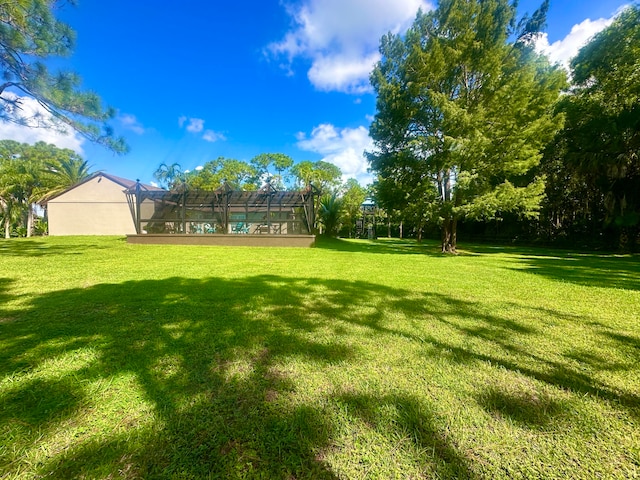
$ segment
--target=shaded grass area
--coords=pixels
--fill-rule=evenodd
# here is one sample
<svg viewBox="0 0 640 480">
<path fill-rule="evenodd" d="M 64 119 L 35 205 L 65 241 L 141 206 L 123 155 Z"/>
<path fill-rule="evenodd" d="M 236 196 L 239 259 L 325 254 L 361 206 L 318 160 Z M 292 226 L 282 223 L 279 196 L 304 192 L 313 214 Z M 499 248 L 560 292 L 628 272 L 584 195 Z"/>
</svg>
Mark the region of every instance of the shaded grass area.
<svg viewBox="0 0 640 480">
<path fill-rule="evenodd" d="M 15 478 L 366 478 L 630 478 L 640 474 L 640 377 L 638 257 L 613 257 L 541 250 L 493 249 L 469 245 L 458 258 L 438 255 L 437 246 L 403 241 L 321 241 L 316 249 L 279 249 L 126 245 L 122 240 L 75 237 L 0 242 L 0 477 Z"/>
</svg>

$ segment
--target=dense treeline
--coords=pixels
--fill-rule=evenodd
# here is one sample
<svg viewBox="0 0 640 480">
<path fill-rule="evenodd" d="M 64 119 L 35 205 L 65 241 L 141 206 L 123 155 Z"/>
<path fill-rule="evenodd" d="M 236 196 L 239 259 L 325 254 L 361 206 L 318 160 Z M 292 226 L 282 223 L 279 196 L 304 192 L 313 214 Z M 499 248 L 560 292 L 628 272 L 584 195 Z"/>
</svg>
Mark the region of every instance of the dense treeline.
<svg viewBox="0 0 640 480">
<path fill-rule="evenodd" d="M 515 21 L 515 6 L 505 0 L 477 1 L 445 0 L 429 14 L 420 14 L 406 36 L 388 35 L 381 40 L 382 59 L 372 74 L 372 82 L 378 96 L 377 113 L 370 131 L 378 149 L 368 154 L 377 176 L 375 195 L 399 234 L 401 224 L 406 235 L 442 234 L 442 251 L 454 251 L 457 238 L 579 244 L 596 248 L 637 249 L 639 241 L 640 187 L 640 6 L 634 5 L 621 12 L 612 24 L 589 42 L 571 62 L 569 78 L 563 81 L 564 71 L 535 52 L 535 39 L 544 25 L 548 1 L 530 17 Z"/>
</svg>

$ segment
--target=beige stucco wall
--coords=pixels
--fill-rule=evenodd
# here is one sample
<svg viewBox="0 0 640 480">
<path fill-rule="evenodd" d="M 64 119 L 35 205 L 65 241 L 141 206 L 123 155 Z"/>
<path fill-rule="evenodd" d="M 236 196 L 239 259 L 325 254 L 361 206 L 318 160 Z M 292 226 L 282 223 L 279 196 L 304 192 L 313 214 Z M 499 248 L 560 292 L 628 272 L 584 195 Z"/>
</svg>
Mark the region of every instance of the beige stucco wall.
<svg viewBox="0 0 640 480">
<path fill-rule="evenodd" d="M 48 217 L 49 235 L 55 236 L 70 235 L 123 235 L 136 233 L 130 209 L 123 191 L 124 187 L 105 177 L 99 176 L 53 199 L 48 202 Z"/>
</svg>

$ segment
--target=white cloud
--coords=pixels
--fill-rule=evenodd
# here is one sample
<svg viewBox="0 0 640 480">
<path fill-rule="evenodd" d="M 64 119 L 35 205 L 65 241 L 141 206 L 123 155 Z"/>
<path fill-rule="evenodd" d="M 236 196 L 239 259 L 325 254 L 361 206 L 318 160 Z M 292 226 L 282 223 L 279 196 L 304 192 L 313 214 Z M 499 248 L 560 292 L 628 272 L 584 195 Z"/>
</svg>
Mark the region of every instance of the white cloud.
<svg viewBox="0 0 640 480">
<path fill-rule="evenodd" d="M 193 133 L 198 133 L 203 131 L 204 127 L 204 121 L 203 119 L 195 118 L 188 118 L 188 123 L 186 127 L 186 130 Z"/>
<path fill-rule="evenodd" d="M 178 117 L 178 124 L 180 128 L 185 128 L 189 133 L 201 134 L 200 137 L 207 142 L 226 141 L 226 137 L 222 133 L 209 129 L 204 129 L 205 120 L 204 119 L 182 116 Z"/>
<path fill-rule="evenodd" d="M 431 3 L 425 0 L 306 0 L 296 8 L 289 8 L 288 12 L 294 21 L 295 27 L 287 33 L 281 41 L 270 44 L 266 50 L 275 57 L 287 59 L 289 68 L 295 58 L 302 57 L 311 61 L 308 77 L 314 86 L 321 90 L 334 90 L 352 93 L 359 93 L 370 90 L 368 76 L 375 62 L 379 59 L 378 48 L 381 36 L 390 31 L 395 33 L 404 32 L 414 19 L 419 7 L 426 11 L 432 8 Z"/>
<path fill-rule="evenodd" d="M 339 129 L 330 124 L 321 124 L 313 129 L 309 137 L 302 132 L 297 135 L 297 145 L 301 150 L 314 152 L 323 155 L 322 160 L 333 164 L 339 167 L 343 173 L 343 179 L 356 178 L 360 183 L 365 184 L 371 182 L 371 176 L 367 171 L 368 163 L 364 155 L 365 150 L 371 151 L 373 147 L 373 141 L 369 136 L 367 127 L 347 128 Z"/>
<path fill-rule="evenodd" d="M 226 138 L 222 133 L 216 132 L 212 130 L 205 130 L 202 137 L 205 141 L 211 142 L 222 141 L 226 140 Z"/>
<path fill-rule="evenodd" d="M 369 75 L 374 65 L 380 58 L 379 53 L 373 53 L 369 56 L 364 58 L 351 58 L 347 56 L 326 56 L 320 55 L 314 61 L 308 73 L 308 77 L 312 84 L 316 86 L 319 90 L 330 91 L 346 91 L 349 93 L 360 94 L 370 91 Z"/>
<path fill-rule="evenodd" d="M 571 60 L 588 41 L 595 35 L 604 29 L 612 23 L 614 17 L 606 19 L 601 18 L 594 21 L 587 19 L 579 24 L 573 26 L 570 32 L 566 37 L 551 44 L 549 44 L 547 33 L 543 33 L 536 42 L 536 50 L 547 55 L 551 62 L 558 64 L 569 70 L 569 64 Z"/>
<path fill-rule="evenodd" d="M 145 129 L 141 123 L 137 119 L 134 115 L 128 114 L 121 114 L 118 119 L 124 128 L 130 130 L 139 135 L 145 134 Z"/>
<path fill-rule="evenodd" d="M 41 141 L 54 145 L 60 148 L 68 148 L 80 154 L 83 153 L 82 145 L 85 140 L 79 133 L 55 120 L 37 101 L 30 97 L 21 97 L 11 92 L 4 91 L 1 96 L 12 101 L 19 101 L 19 108 L 13 108 L 9 105 L 3 106 L 5 116 L 22 121 L 23 125 L 18 124 L 4 119 L 0 119 L 0 139 L 8 139 L 23 143 L 32 144 Z"/>
</svg>

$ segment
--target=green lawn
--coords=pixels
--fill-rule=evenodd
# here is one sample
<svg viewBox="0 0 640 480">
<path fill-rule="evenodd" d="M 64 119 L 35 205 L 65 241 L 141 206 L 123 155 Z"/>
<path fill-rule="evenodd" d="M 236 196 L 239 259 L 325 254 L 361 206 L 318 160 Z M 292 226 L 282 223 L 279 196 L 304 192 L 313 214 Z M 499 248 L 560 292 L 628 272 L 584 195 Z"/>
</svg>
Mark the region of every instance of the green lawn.
<svg viewBox="0 0 640 480">
<path fill-rule="evenodd" d="M 269 479 L 394 478 L 635 478 L 640 476 L 640 257 L 464 245 L 460 256 L 440 256 L 437 245 L 394 240 L 364 241 L 323 241 L 314 249 L 241 248 L 127 245 L 121 238 L 70 237 L 0 241 L 0 478 L 265 478 Z"/>
</svg>

